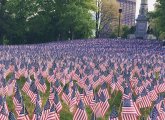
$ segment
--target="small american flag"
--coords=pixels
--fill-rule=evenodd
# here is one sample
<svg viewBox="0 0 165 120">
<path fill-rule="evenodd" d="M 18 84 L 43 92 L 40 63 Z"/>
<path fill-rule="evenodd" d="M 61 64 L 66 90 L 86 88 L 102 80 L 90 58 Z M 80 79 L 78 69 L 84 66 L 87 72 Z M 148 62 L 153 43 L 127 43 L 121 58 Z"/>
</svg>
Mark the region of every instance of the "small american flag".
<svg viewBox="0 0 165 120">
<path fill-rule="evenodd" d="M 36 85 L 38 89 L 39 90 L 43 93 L 45 93 L 47 88 L 46 85 L 44 78 L 40 75 L 42 77 L 38 77 L 38 80 L 35 81 L 38 81 Z"/>
<path fill-rule="evenodd" d="M 68 86 L 65 86 L 63 92 L 62 97 L 62 99 L 68 106 L 70 102 L 70 97 L 71 97 Z"/>
<path fill-rule="evenodd" d="M 8 87 L 5 79 L 2 77 L 1 81 L 2 79 L 2 87 L 3 91 L 2 94 L 4 97 L 6 95 L 8 91 Z"/>
<path fill-rule="evenodd" d="M 62 91 L 62 88 L 58 79 L 56 80 L 54 85 L 56 90 L 58 92 L 58 96 Z"/>
<path fill-rule="evenodd" d="M 70 110 L 69 108 L 70 112 L 73 112 L 75 107 L 77 104 L 77 98 L 75 94 L 76 94 L 75 91 L 76 90 L 73 90 L 71 95 L 71 99 L 69 104 Z"/>
<path fill-rule="evenodd" d="M 139 106 L 140 108 L 151 107 L 151 102 L 149 98 L 148 94 L 145 88 L 144 88 L 141 94 L 141 102 L 139 102 Z"/>
<path fill-rule="evenodd" d="M 148 120 L 161 120 L 159 116 L 158 109 L 157 111 L 156 107 L 154 107 L 151 112 L 147 119 Z"/>
<path fill-rule="evenodd" d="M 62 109 L 62 105 L 59 98 L 58 94 L 55 90 L 54 95 L 54 102 L 57 113 L 59 113 Z"/>
<path fill-rule="evenodd" d="M 96 117 L 101 117 L 102 116 L 102 112 L 101 105 L 100 98 L 98 94 L 96 94 L 95 97 L 95 101 L 94 110 L 93 108 L 95 115 L 96 113 Z"/>
<path fill-rule="evenodd" d="M 8 116 L 6 112 L 5 105 L 4 103 L 3 106 L 0 112 L 0 119 L 3 120 L 8 120 Z"/>
<path fill-rule="evenodd" d="M 40 120 L 41 116 L 41 110 L 40 105 L 38 101 L 36 101 L 36 104 L 33 115 L 32 120 Z"/>
<path fill-rule="evenodd" d="M 48 120 L 59 120 L 56 110 L 54 104 L 52 104 L 52 105 L 49 112 L 47 119 Z"/>
<path fill-rule="evenodd" d="M 32 79 L 31 81 L 30 77 L 29 75 L 22 89 L 22 92 L 23 90 L 26 94 L 30 91 L 29 90 L 31 83 Z"/>
<path fill-rule="evenodd" d="M 88 120 L 87 114 L 85 110 L 84 104 L 83 103 L 81 99 L 78 104 L 78 107 L 74 115 L 73 120 Z"/>
<path fill-rule="evenodd" d="M 46 102 L 46 103 L 42 112 L 41 119 L 42 120 L 46 120 L 48 116 L 50 109 L 50 103 L 49 98 Z"/>
<path fill-rule="evenodd" d="M 137 118 L 136 119 L 137 116 L 135 108 L 134 108 L 132 100 L 128 99 L 124 99 L 123 101 L 122 112 L 121 111 L 122 120 L 136 120 Z"/>
<path fill-rule="evenodd" d="M 101 89 L 100 87 L 98 94 L 99 93 L 100 96 L 101 94 L 102 91 L 103 93 L 107 100 L 108 99 L 110 98 L 109 95 L 106 82 L 105 82 L 101 85 Z"/>
<path fill-rule="evenodd" d="M 109 120 L 118 120 L 118 113 L 115 107 L 113 107 L 112 110 L 111 114 L 110 112 Z"/>
<path fill-rule="evenodd" d="M 18 116 L 19 114 L 22 109 L 22 102 L 23 102 L 21 93 L 18 88 L 13 98 L 13 102 L 15 107 L 15 110 L 17 114 Z"/>
<path fill-rule="evenodd" d="M 25 104 L 24 106 L 23 104 L 22 109 L 19 114 L 17 118 L 17 120 L 30 120 L 28 114 L 28 113 L 26 109 Z"/>
<path fill-rule="evenodd" d="M 107 99 L 103 92 L 101 92 L 100 99 L 100 104 L 102 113 L 102 117 L 104 117 L 106 112 L 107 112 L 107 111 L 109 107 L 110 106 L 108 102 L 108 97 Z"/>
<path fill-rule="evenodd" d="M 16 120 L 15 115 L 11 112 L 9 112 L 8 120 Z"/>
<path fill-rule="evenodd" d="M 159 114 L 161 119 L 164 120 L 165 118 L 165 107 L 163 102 L 162 102 Z"/>
</svg>

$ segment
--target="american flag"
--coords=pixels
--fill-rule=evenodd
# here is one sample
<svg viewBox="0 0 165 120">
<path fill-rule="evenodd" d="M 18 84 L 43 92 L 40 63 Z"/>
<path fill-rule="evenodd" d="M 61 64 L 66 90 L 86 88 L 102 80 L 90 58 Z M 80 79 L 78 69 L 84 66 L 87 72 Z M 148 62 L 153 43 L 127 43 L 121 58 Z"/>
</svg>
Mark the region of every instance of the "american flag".
<svg viewBox="0 0 165 120">
<path fill-rule="evenodd" d="M 73 90 L 71 95 L 71 99 L 69 104 L 70 110 L 69 108 L 70 112 L 73 112 L 75 107 L 77 104 L 77 99 L 76 95 L 75 90 Z"/>
<path fill-rule="evenodd" d="M 163 102 L 162 102 L 159 114 L 161 119 L 162 120 L 164 120 L 165 118 L 165 107 Z"/>
<path fill-rule="evenodd" d="M 34 98 L 31 99 L 31 102 L 35 104 L 36 104 L 36 102 L 37 100 L 41 108 L 42 104 L 42 101 L 38 90 L 37 90 Z"/>
<path fill-rule="evenodd" d="M 8 116 L 6 112 L 5 104 L 4 103 L 0 112 L 0 119 L 3 120 L 8 120 Z"/>
<path fill-rule="evenodd" d="M 133 105 L 136 111 L 137 115 L 137 116 L 141 116 L 140 110 L 138 105 L 136 103 L 136 96 L 132 94 L 132 97 Z"/>
<path fill-rule="evenodd" d="M 48 78 L 47 76 L 47 79 L 49 83 L 54 82 L 54 73 L 51 69 L 49 72 Z"/>
<path fill-rule="evenodd" d="M 122 99 L 130 99 L 132 94 L 131 95 L 131 91 L 130 87 L 125 87 L 124 89 L 124 93 L 122 97 Z"/>
<path fill-rule="evenodd" d="M 11 96 L 12 95 L 14 91 L 13 91 L 16 81 L 14 75 L 12 75 L 10 79 L 9 79 L 7 83 L 8 85 L 8 91 L 7 95 Z"/>
<path fill-rule="evenodd" d="M 157 109 L 159 113 L 160 112 L 161 106 L 164 101 L 164 98 L 162 94 L 159 94 L 159 95 L 156 101 L 154 101 L 154 105 Z"/>
<path fill-rule="evenodd" d="M 101 92 L 100 99 L 100 105 L 102 113 L 102 117 L 104 117 L 106 112 L 108 111 L 109 107 L 110 106 L 108 102 L 108 97 L 107 99 L 103 92 Z"/>
<path fill-rule="evenodd" d="M 140 108 L 151 107 L 151 102 L 149 98 L 148 94 L 145 88 L 144 88 L 141 94 L 141 102 L 139 102 L 139 106 Z"/>
<path fill-rule="evenodd" d="M 41 119 L 42 120 L 47 120 L 48 115 L 50 110 L 50 106 L 51 106 L 49 99 L 46 101 L 46 103 L 42 112 Z"/>
<path fill-rule="evenodd" d="M 48 120 L 59 120 L 56 110 L 54 104 L 52 104 L 52 105 L 49 112 L 47 119 Z"/>
<path fill-rule="evenodd" d="M 54 95 L 54 103 L 57 113 L 59 113 L 62 109 L 62 105 L 59 98 L 58 94 L 55 90 Z"/>
<path fill-rule="evenodd" d="M 9 112 L 8 120 L 16 120 L 16 119 L 15 115 L 11 112 Z"/>
<path fill-rule="evenodd" d="M 54 98 L 54 94 L 55 90 L 52 83 L 51 85 L 50 83 L 50 93 L 49 91 L 50 95 L 49 93 L 49 99 L 51 103 L 53 102 Z"/>
<path fill-rule="evenodd" d="M 92 85 L 89 85 L 89 88 L 87 90 L 86 95 L 87 93 L 87 97 L 89 104 L 90 104 L 94 97 L 93 89 Z"/>
<path fill-rule="evenodd" d="M 165 92 L 165 88 L 164 85 L 165 87 L 165 83 L 162 76 L 159 80 L 159 83 L 157 88 L 159 93 Z"/>
<path fill-rule="evenodd" d="M 23 102 L 21 92 L 19 90 L 19 88 L 18 88 L 15 93 L 15 94 L 13 98 L 13 102 L 15 107 L 15 110 L 17 114 L 18 116 L 19 114 L 22 109 L 22 104 Z"/>
<path fill-rule="evenodd" d="M 122 110 L 121 114 L 122 120 L 136 120 L 137 118 L 137 114 L 135 109 L 133 105 L 133 103 L 131 99 L 124 99 L 123 101 Z"/>
<path fill-rule="evenodd" d="M 70 97 L 71 97 L 68 86 L 65 86 L 62 94 L 62 99 L 68 106 L 70 102 Z"/>
<path fill-rule="evenodd" d="M 149 94 L 148 94 L 151 101 L 155 101 L 158 97 L 157 93 L 155 89 L 154 84 L 151 83 L 151 87 L 150 85 L 148 89 L 149 90 Z"/>
<path fill-rule="evenodd" d="M 73 117 L 73 120 L 88 120 L 87 114 L 85 110 L 84 104 L 83 103 L 81 99 L 78 104 L 77 109 Z"/>
<path fill-rule="evenodd" d="M 117 84 L 117 79 L 114 75 L 112 78 L 112 82 L 110 83 L 111 89 L 111 95 L 113 93 L 116 88 L 117 90 L 116 82 Z"/>
<path fill-rule="evenodd" d="M 58 93 L 58 95 L 62 92 L 62 88 L 58 79 L 57 79 L 54 84 L 55 88 Z"/>
<path fill-rule="evenodd" d="M 2 88 L 3 90 L 2 95 L 5 96 L 6 95 L 8 91 L 8 87 L 5 79 L 3 77 L 1 78 L 2 84 Z"/>
<path fill-rule="evenodd" d="M 41 110 L 40 105 L 38 101 L 36 101 L 36 104 L 33 115 L 32 120 L 40 120 L 41 116 Z"/>
<path fill-rule="evenodd" d="M 29 89 L 28 95 L 31 99 L 35 98 L 36 94 L 35 94 L 37 90 L 37 88 L 34 81 L 32 81 L 32 82 Z"/>
<path fill-rule="evenodd" d="M 110 112 L 109 120 L 118 120 L 118 113 L 115 107 L 113 107 L 112 110 L 111 114 Z"/>
<path fill-rule="evenodd" d="M 157 107 L 154 107 L 151 112 L 147 119 L 148 120 L 161 120 L 157 109 L 155 108 Z"/>
<path fill-rule="evenodd" d="M 28 114 L 27 110 L 24 104 L 22 107 L 22 109 L 19 114 L 17 118 L 17 120 L 30 120 Z"/>
<path fill-rule="evenodd" d="M 106 98 L 107 99 L 111 98 L 109 96 L 109 92 L 108 91 L 106 82 L 105 82 L 101 85 L 101 89 L 100 87 L 98 94 L 99 92 L 99 96 L 100 95 L 102 91 L 103 93 Z"/>
<path fill-rule="evenodd" d="M 29 90 L 31 83 L 32 79 L 31 81 L 30 77 L 29 75 L 22 89 L 22 92 L 23 90 L 26 94 L 30 91 Z"/>
<path fill-rule="evenodd" d="M 35 81 L 37 81 L 36 84 L 36 85 L 38 89 L 39 90 L 43 93 L 45 93 L 47 88 L 46 85 L 44 78 L 40 75 L 39 75 L 37 80 Z"/>
<path fill-rule="evenodd" d="M 4 100 L 3 96 L 0 96 L 0 111 L 2 109 L 4 102 Z"/>
<path fill-rule="evenodd" d="M 102 112 L 101 105 L 100 98 L 98 94 L 96 94 L 95 97 L 95 102 L 94 106 L 92 110 L 94 110 L 94 112 L 96 115 L 96 117 L 101 117 L 102 116 Z"/>
</svg>

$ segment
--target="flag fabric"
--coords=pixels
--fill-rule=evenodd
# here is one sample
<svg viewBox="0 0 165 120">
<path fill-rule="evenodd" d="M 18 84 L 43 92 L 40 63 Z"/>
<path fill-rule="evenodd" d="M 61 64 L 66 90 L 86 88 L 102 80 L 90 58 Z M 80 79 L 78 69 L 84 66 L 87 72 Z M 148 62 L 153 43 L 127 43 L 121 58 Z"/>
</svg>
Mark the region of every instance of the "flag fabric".
<svg viewBox="0 0 165 120">
<path fill-rule="evenodd" d="M 54 84 L 55 88 L 55 89 L 58 93 L 58 95 L 62 92 L 62 88 L 58 79 L 57 79 Z"/>
<path fill-rule="evenodd" d="M 45 93 L 47 88 L 46 85 L 44 78 L 40 75 L 39 75 L 37 80 L 36 81 L 36 85 L 38 90 L 39 90 L 43 93 Z"/>
<path fill-rule="evenodd" d="M 69 107 L 70 112 L 73 112 L 77 104 L 77 99 L 76 95 L 75 90 L 73 90 L 71 95 L 71 99 L 69 105 L 70 109 Z"/>
<path fill-rule="evenodd" d="M 9 112 L 8 120 L 17 120 L 15 116 L 12 112 Z"/>
<path fill-rule="evenodd" d="M 122 110 L 121 114 L 122 120 L 137 120 L 137 114 L 135 108 L 134 108 L 132 100 L 128 99 L 124 99 L 123 101 Z"/>
<path fill-rule="evenodd" d="M 106 112 L 107 112 L 110 106 L 108 102 L 108 97 L 107 99 L 103 92 L 101 92 L 100 99 L 100 104 L 102 115 L 102 117 L 104 117 Z"/>
<path fill-rule="evenodd" d="M 2 77 L 1 79 L 2 83 L 2 91 L 3 89 L 2 95 L 5 96 L 7 94 L 8 90 L 8 88 L 5 78 Z"/>
<path fill-rule="evenodd" d="M 94 100 L 95 98 L 94 105 L 91 107 L 94 109 L 92 109 L 94 113 L 95 113 L 97 118 L 102 116 L 101 104 L 99 95 L 97 94 L 96 93 Z"/>
<path fill-rule="evenodd" d="M 54 105 L 56 109 L 57 113 L 59 113 L 62 109 L 62 105 L 59 98 L 58 94 L 55 90 L 54 95 Z"/>
<path fill-rule="evenodd" d="M 160 115 L 160 119 L 163 120 L 165 119 L 165 107 L 163 102 L 162 102 L 159 114 Z"/>
<path fill-rule="evenodd" d="M 32 120 L 40 120 L 41 116 L 41 110 L 40 105 L 38 101 L 36 101 L 36 104 L 33 115 Z"/>
<path fill-rule="evenodd" d="M 151 107 L 151 102 L 149 98 L 148 94 L 145 88 L 144 88 L 141 94 L 141 102 L 139 102 L 139 107 L 142 108 Z"/>
<path fill-rule="evenodd" d="M 56 110 L 54 104 L 52 104 L 52 105 L 49 112 L 47 119 L 48 120 L 59 120 L 58 116 L 56 112 Z"/>
<path fill-rule="evenodd" d="M 3 120 L 8 120 L 8 116 L 6 112 L 5 104 L 4 103 L 0 112 L 0 119 Z"/>
<path fill-rule="evenodd" d="M 148 120 L 161 120 L 157 109 L 155 108 L 157 107 L 154 107 L 151 112 L 147 119 Z"/>
<path fill-rule="evenodd" d="M 24 104 L 22 107 L 22 109 L 19 114 L 17 118 L 17 120 L 30 120 L 28 114 L 27 110 Z"/>
<path fill-rule="evenodd" d="M 109 94 L 106 83 L 104 82 L 101 86 L 101 87 L 98 92 L 98 93 L 100 96 L 102 91 L 103 93 L 107 100 L 108 99 L 110 98 Z"/>
<path fill-rule="evenodd" d="M 18 116 L 21 110 L 22 110 L 22 106 L 23 102 L 21 92 L 20 93 L 19 89 L 18 87 L 13 98 L 13 102 L 15 107 L 15 110 L 17 114 Z"/>
<path fill-rule="evenodd" d="M 83 103 L 81 99 L 78 104 L 77 109 L 73 117 L 73 120 L 88 120 L 87 114 L 85 110 L 84 104 Z"/>
<path fill-rule="evenodd" d="M 49 99 L 46 101 L 46 103 L 43 110 L 42 111 L 41 120 L 47 120 L 47 116 L 48 117 L 51 105 Z"/>
<path fill-rule="evenodd" d="M 70 97 L 71 97 L 68 86 L 65 86 L 62 94 L 62 99 L 68 106 L 70 102 Z"/>
<path fill-rule="evenodd" d="M 29 90 L 31 83 L 32 79 L 31 81 L 30 77 L 29 75 L 22 89 L 22 91 L 26 93 L 26 95 L 29 91 Z"/>
<path fill-rule="evenodd" d="M 108 120 L 118 120 L 118 113 L 115 107 L 113 107 L 112 110 L 112 112 L 111 112 Z"/>
</svg>

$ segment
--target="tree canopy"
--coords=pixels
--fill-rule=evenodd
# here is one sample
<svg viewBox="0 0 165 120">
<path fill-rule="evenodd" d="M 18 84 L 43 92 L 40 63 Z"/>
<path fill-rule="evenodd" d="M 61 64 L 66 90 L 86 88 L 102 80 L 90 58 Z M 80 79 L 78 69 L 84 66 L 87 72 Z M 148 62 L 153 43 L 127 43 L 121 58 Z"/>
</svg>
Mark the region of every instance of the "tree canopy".
<svg viewBox="0 0 165 120">
<path fill-rule="evenodd" d="M 154 11 L 150 13 L 149 12 L 150 24 L 151 26 L 154 34 L 156 35 L 154 36 L 158 36 L 156 37 L 160 39 L 165 39 L 165 11 L 164 13 L 165 7 L 165 0 L 157 0 L 156 3 L 155 7 L 155 11 Z"/>
<path fill-rule="evenodd" d="M 96 10 L 95 2 L 92 0 L 32 0 L 34 1 L 28 0 L 1 0 L 0 3 L 0 41 L 1 45 L 4 41 L 8 40 L 10 44 L 34 43 L 54 41 L 55 40 L 77 39 L 82 38 L 88 38 L 92 36 L 93 34 L 93 29 L 95 29 L 95 21 L 92 16 L 92 11 Z"/>
</svg>

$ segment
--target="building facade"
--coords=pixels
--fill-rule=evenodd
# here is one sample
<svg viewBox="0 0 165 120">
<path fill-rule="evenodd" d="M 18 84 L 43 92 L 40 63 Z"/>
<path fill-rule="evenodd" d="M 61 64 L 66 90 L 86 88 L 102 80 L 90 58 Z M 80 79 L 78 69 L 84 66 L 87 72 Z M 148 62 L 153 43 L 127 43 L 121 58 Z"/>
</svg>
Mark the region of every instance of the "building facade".
<svg viewBox="0 0 165 120">
<path fill-rule="evenodd" d="M 135 26 L 135 22 L 136 12 L 136 0 L 116 0 L 119 2 L 120 6 L 122 9 L 122 20 L 121 18 L 122 25 L 125 25 L 131 27 L 131 26 Z"/>
</svg>

